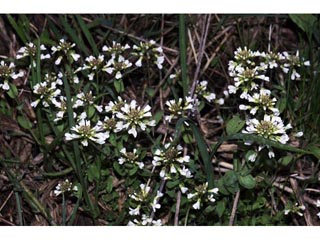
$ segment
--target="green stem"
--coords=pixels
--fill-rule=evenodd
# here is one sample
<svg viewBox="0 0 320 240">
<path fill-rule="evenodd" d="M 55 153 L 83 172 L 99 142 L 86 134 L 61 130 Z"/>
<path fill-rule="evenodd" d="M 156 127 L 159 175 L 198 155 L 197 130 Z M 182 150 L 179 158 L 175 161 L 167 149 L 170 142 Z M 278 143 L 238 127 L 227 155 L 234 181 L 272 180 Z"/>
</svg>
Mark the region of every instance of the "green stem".
<svg viewBox="0 0 320 240">
<path fill-rule="evenodd" d="M 62 225 L 65 226 L 66 226 L 66 206 L 65 195 L 66 194 L 62 193 Z"/>
</svg>

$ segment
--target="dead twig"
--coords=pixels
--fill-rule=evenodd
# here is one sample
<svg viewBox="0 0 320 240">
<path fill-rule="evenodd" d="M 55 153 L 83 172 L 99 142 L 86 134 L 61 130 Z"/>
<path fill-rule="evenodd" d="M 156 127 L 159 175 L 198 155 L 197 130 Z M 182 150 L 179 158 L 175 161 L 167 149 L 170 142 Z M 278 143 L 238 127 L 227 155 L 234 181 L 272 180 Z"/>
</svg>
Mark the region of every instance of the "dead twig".
<svg viewBox="0 0 320 240">
<path fill-rule="evenodd" d="M 240 195 L 240 191 L 241 190 L 237 191 L 233 204 L 232 210 L 229 222 L 229 226 L 233 226 L 236 213 L 237 207 L 239 201 Z"/>
</svg>

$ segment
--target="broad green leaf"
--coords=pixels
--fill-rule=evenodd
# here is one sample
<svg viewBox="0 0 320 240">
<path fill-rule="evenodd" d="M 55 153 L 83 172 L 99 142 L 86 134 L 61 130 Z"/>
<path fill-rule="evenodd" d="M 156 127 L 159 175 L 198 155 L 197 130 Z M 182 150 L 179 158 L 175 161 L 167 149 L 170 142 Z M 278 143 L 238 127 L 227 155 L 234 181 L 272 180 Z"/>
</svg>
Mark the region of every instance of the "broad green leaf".
<svg viewBox="0 0 320 240">
<path fill-rule="evenodd" d="M 9 82 L 10 88 L 8 92 L 7 90 L 7 94 L 11 97 L 10 98 L 14 99 L 18 96 L 18 92 L 17 88 L 14 84 L 10 83 Z"/>
<path fill-rule="evenodd" d="M 106 190 L 109 194 L 112 190 L 113 188 L 113 177 L 111 176 L 109 176 L 106 182 Z"/>
<path fill-rule="evenodd" d="M 280 113 L 282 113 L 286 108 L 287 104 L 287 100 L 286 98 L 282 98 L 278 100 L 277 103 L 277 108 L 278 108 Z"/>
<path fill-rule="evenodd" d="M 89 119 L 92 118 L 96 110 L 94 106 L 90 105 L 88 108 L 88 117 Z"/>
<path fill-rule="evenodd" d="M 231 135 L 237 133 L 244 127 L 245 123 L 245 121 L 241 119 L 238 115 L 236 115 L 231 119 L 229 120 L 226 126 L 226 129 L 227 135 Z"/>
<path fill-rule="evenodd" d="M 100 179 L 100 170 L 96 164 L 93 164 L 89 165 L 87 172 L 88 178 L 89 181 L 91 182 L 96 181 Z"/>
<path fill-rule="evenodd" d="M 114 80 L 114 86 L 117 92 L 120 93 L 124 91 L 124 85 L 122 79 L 117 79 L 119 80 Z"/>
<path fill-rule="evenodd" d="M 254 210 L 265 207 L 265 205 L 267 201 L 264 197 L 258 197 L 258 198 L 254 203 L 252 206 L 252 210 Z"/>
<path fill-rule="evenodd" d="M 225 201 L 221 201 L 217 202 L 216 208 L 216 212 L 217 212 L 219 218 L 221 218 L 226 208 L 226 204 Z"/>
<path fill-rule="evenodd" d="M 160 110 L 158 111 L 154 114 L 153 118 L 156 122 L 157 125 L 162 119 L 164 112 L 165 111 Z"/>
<path fill-rule="evenodd" d="M 154 89 L 155 88 L 148 87 L 147 89 L 146 87 L 146 91 L 148 95 L 148 96 L 152 98 L 153 97 L 155 92 Z"/>
<path fill-rule="evenodd" d="M 31 129 L 32 127 L 32 123 L 26 118 L 22 116 L 18 116 L 17 119 L 18 122 L 21 127 L 25 129 Z"/>
<path fill-rule="evenodd" d="M 239 189 L 237 174 L 233 171 L 229 171 L 220 179 L 222 179 L 222 183 L 226 190 L 230 193 L 236 193 Z"/>
<path fill-rule="evenodd" d="M 285 166 L 289 165 L 292 161 L 293 160 L 293 156 L 285 156 L 279 159 L 279 163 L 284 166 Z"/>
<path fill-rule="evenodd" d="M 244 176 L 239 175 L 238 178 L 240 185 L 241 185 L 246 188 L 249 189 L 253 189 L 256 185 L 255 179 L 254 179 L 252 175 L 248 175 Z"/>
</svg>

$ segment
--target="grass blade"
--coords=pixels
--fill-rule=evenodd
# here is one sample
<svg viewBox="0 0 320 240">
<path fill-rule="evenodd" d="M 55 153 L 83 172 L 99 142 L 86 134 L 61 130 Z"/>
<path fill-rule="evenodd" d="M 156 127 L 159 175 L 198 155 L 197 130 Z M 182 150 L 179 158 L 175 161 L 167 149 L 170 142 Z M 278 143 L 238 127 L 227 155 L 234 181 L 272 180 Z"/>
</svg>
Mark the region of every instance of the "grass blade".
<svg viewBox="0 0 320 240">
<path fill-rule="evenodd" d="M 202 159 L 204 165 L 208 183 L 209 188 L 213 188 L 213 173 L 214 175 L 213 167 L 211 161 L 211 160 L 207 147 L 207 145 L 202 136 L 197 126 L 190 120 L 186 118 L 183 118 L 179 119 L 176 125 L 176 136 L 180 136 L 181 127 L 186 121 L 192 130 Z"/>
<path fill-rule="evenodd" d="M 23 43 L 27 43 L 28 41 L 27 35 L 26 34 L 24 30 L 20 27 L 12 16 L 8 14 L 7 16 L 8 20 L 13 28 L 16 32 L 19 37 L 22 41 Z"/>
<path fill-rule="evenodd" d="M 186 51 L 187 53 L 186 34 L 186 30 L 185 15 L 181 14 L 179 16 L 179 41 L 180 57 L 181 73 L 182 81 L 183 95 L 184 97 L 188 96 L 189 84 L 189 80 L 187 74 L 187 64 L 186 60 L 187 56 Z"/>
<path fill-rule="evenodd" d="M 96 44 L 93 38 L 91 33 L 90 32 L 88 27 L 83 20 L 80 15 L 76 15 L 76 18 L 78 22 L 80 27 L 89 43 L 95 55 L 98 56 L 99 54 L 99 52 Z"/>
<path fill-rule="evenodd" d="M 74 30 L 71 25 L 67 22 L 66 17 L 67 16 L 59 15 L 59 18 L 65 30 L 68 34 L 73 42 L 82 50 L 85 55 L 89 55 L 88 49 L 87 48 L 82 40 L 82 39 L 79 38 Z"/>
</svg>

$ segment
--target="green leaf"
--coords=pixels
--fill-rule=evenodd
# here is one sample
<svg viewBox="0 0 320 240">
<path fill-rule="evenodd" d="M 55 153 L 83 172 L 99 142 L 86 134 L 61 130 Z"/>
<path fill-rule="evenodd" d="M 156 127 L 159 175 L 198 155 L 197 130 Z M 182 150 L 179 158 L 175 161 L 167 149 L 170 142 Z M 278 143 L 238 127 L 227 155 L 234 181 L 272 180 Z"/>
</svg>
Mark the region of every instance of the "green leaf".
<svg viewBox="0 0 320 240">
<path fill-rule="evenodd" d="M 282 98 L 278 100 L 277 104 L 277 108 L 278 108 L 280 113 L 281 113 L 286 109 L 287 103 L 287 98 Z"/>
<path fill-rule="evenodd" d="M 239 175 L 238 178 L 240 185 L 241 185 L 246 188 L 249 189 L 253 189 L 256 185 L 255 179 L 254 179 L 252 175 L 248 175 L 244 176 Z"/>
<path fill-rule="evenodd" d="M 118 162 L 115 161 L 113 164 L 113 167 L 118 174 L 122 176 L 126 175 L 125 174 L 125 170 L 120 166 Z"/>
<path fill-rule="evenodd" d="M 93 164 L 89 165 L 87 172 L 88 178 L 89 181 L 91 182 L 96 181 L 100 179 L 100 170 L 96 164 Z"/>
<path fill-rule="evenodd" d="M 10 98 L 14 99 L 18 96 L 18 92 L 17 88 L 14 84 L 10 83 L 9 84 L 10 88 L 8 92 L 7 90 L 7 94 L 8 94 Z"/>
<path fill-rule="evenodd" d="M 285 156 L 279 159 L 279 163 L 284 166 L 285 166 L 289 165 L 292 161 L 293 160 L 293 156 Z"/>
<path fill-rule="evenodd" d="M 111 192 L 113 188 L 113 177 L 111 176 L 109 176 L 106 182 L 106 190 L 108 193 L 112 193 Z"/>
<path fill-rule="evenodd" d="M 88 108 L 88 117 L 89 119 L 92 118 L 96 110 L 94 106 L 90 105 Z"/>
<path fill-rule="evenodd" d="M 85 23 L 80 15 L 75 15 L 76 18 L 80 26 L 80 27 L 89 43 L 95 55 L 98 56 L 99 52 L 96 44 L 93 38 L 91 33 L 90 32 L 88 27 Z"/>
<path fill-rule="evenodd" d="M 185 143 L 188 144 L 192 143 L 193 137 L 191 133 L 186 131 L 182 133 L 182 136 Z"/>
<path fill-rule="evenodd" d="M 290 19 L 302 30 L 306 33 L 311 36 L 314 26 L 317 20 L 317 18 L 311 14 L 289 14 Z"/>
<path fill-rule="evenodd" d="M 256 200 L 252 206 L 252 210 L 257 210 L 255 209 L 263 208 L 265 205 L 267 201 L 264 197 L 258 197 L 257 202 Z"/>
<path fill-rule="evenodd" d="M 166 186 L 170 189 L 174 188 L 174 187 L 178 186 L 179 182 L 179 180 L 175 180 L 177 181 L 168 181 L 166 184 Z"/>
<path fill-rule="evenodd" d="M 217 212 L 219 218 L 221 218 L 223 214 L 224 213 L 226 208 L 226 204 L 225 201 L 221 201 L 217 202 L 216 208 L 216 212 Z"/>
<path fill-rule="evenodd" d="M 153 97 L 155 92 L 154 88 L 148 87 L 147 89 L 146 87 L 146 91 L 148 95 L 148 96 L 152 98 Z"/>
<path fill-rule="evenodd" d="M 117 79 L 119 80 L 114 80 L 114 86 L 117 92 L 120 93 L 124 91 L 124 85 L 122 79 Z"/>
<path fill-rule="evenodd" d="M 82 187 L 80 183 L 77 183 L 73 185 L 76 186 L 78 190 L 79 191 L 74 191 L 73 194 L 75 196 L 79 199 L 83 198 L 82 197 L 82 191 L 83 193 L 82 188 Z"/>
<path fill-rule="evenodd" d="M 28 119 L 23 116 L 18 116 L 17 119 L 18 122 L 21 127 L 25 129 L 30 129 L 32 128 L 32 124 Z"/>
<path fill-rule="evenodd" d="M 24 44 L 26 44 L 28 41 L 26 33 L 24 30 L 25 29 L 22 29 L 12 16 L 8 14 L 7 17 L 9 22 L 13 28 L 16 32 L 17 34 Z"/>
<path fill-rule="evenodd" d="M 189 88 L 189 81 L 187 71 L 187 42 L 186 27 L 186 23 L 185 18 L 187 17 L 183 14 L 180 14 L 179 17 L 179 47 L 180 57 L 181 75 L 182 81 L 183 95 L 185 98 L 188 94 Z"/>
<path fill-rule="evenodd" d="M 237 133 L 244 127 L 245 123 L 245 121 L 241 119 L 238 115 L 236 115 L 231 119 L 229 120 L 226 126 L 226 129 L 227 135 L 231 135 Z"/>
<path fill-rule="evenodd" d="M 220 147 L 223 142 L 230 140 L 239 140 L 255 142 L 261 145 L 265 145 L 276 148 L 282 150 L 299 153 L 302 154 L 311 154 L 317 157 L 318 158 L 317 154 L 315 152 L 298 148 L 288 145 L 284 144 L 264 138 L 264 137 L 253 134 L 248 134 L 239 133 L 225 137 L 221 137 L 218 142 L 214 146 L 211 153 L 210 158 L 216 153 L 218 148 Z"/>
<path fill-rule="evenodd" d="M 138 166 L 137 165 L 133 165 L 132 167 L 133 168 L 129 170 L 129 176 L 133 176 L 137 171 L 138 170 Z"/>
<path fill-rule="evenodd" d="M 164 112 L 163 110 L 160 110 L 156 112 L 153 117 L 156 122 L 157 125 L 162 119 Z"/>
<path fill-rule="evenodd" d="M 320 160 L 320 148 L 316 146 L 312 145 L 307 148 L 310 152 L 312 152 L 315 157 L 317 157 L 318 160 Z"/>
<path fill-rule="evenodd" d="M 234 193 L 238 191 L 239 189 L 237 174 L 233 171 L 229 171 L 220 179 L 222 179 L 222 183 L 225 188 L 228 192 L 233 194 Z"/>
<path fill-rule="evenodd" d="M 213 188 L 214 186 L 213 179 L 213 175 L 214 173 L 212 164 L 211 159 L 213 158 L 209 156 L 208 149 L 207 145 L 203 138 L 201 133 L 197 126 L 190 120 L 186 118 L 182 118 L 180 119 L 179 119 L 176 125 L 176 136 L 180 136 L 179 134 L 185 122 L 187 122 L 193 133 L 203 162 L 209 188 Z M 179 137 L 175 139 L 175 140 L 179 140 Z"/>
</svg>

